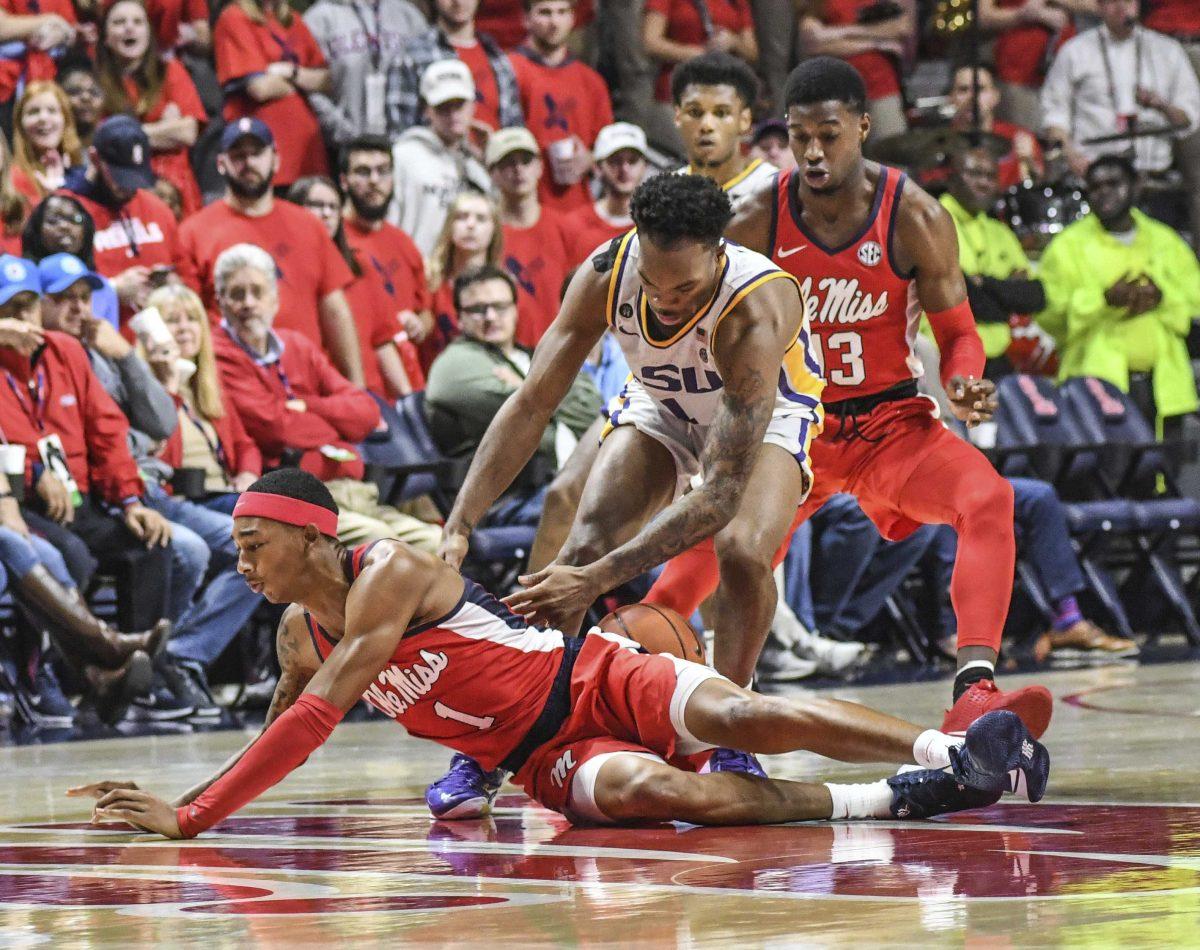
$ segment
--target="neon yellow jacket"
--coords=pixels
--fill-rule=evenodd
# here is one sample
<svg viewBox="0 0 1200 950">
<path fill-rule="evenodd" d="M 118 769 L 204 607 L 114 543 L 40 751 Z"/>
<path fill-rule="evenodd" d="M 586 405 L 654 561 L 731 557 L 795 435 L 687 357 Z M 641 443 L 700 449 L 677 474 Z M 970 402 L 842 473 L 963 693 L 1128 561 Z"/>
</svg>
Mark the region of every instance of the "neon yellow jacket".
<svg viewBox="0 0 1200 950">
<path fill-rule="evenodd" d="M 1016 235 L 1006 224 L 983 213 L 973 215 L 948 193 L 944 193 L 939 199 L 954 221 L 957 230 L 960 265 L 965 276 L 979 275 L 1004 280 L 1020 270 L 1032 276 L 1030 263 Z M 988 359 L 1003 355 L 1011 341 L 1011 330 L 1007 324 L 987 322 L 976 325 Z"/>
<path fill-rule="evenodd" d="M 1035 319 L 1056 341 L 1061 360 L 1059 379 L 1095 375 L 1128 392 L 1130 371 L 1151 371 L 1154 395 L 1160 418 L 1195 411 L 1200 403 L 1185 340 L 1193 318 L 1200 315 L 1200 266 L 1193 252 L 1174 230 L 1136 210 L 1132 211 L 1136 231 L 1132 242 L 1128 247 L 1105 230 L 1094 213 L 1070 225 L 1051 241 L 1040 260 L 1040 274 L 1047 296 L 1047 307 Z M 1105 291 L 1120 279 L 1148 275 L 1162 292 L 1162 303 L 1152 311 L 1129 319 L 1123 310 L 1107 305 Z"/>
</svg>

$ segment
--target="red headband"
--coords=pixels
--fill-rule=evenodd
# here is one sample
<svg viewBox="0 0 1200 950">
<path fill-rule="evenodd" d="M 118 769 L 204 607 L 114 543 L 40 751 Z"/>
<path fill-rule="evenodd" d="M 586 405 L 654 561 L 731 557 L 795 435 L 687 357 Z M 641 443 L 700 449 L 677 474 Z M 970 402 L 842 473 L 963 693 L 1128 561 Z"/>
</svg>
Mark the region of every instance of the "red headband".
<svg viewBox="0 0 1200 950">
<path fill-rule="evenodd" d="M 246 491 L 240 496 L 233 511 L 233 517 L 259 517 L 300 527 L 312 524 L 324 535 L 336 538 L 338 517 L 337 513 L 321 506 L 290 497 L 271 493 Z"/>
</svg>

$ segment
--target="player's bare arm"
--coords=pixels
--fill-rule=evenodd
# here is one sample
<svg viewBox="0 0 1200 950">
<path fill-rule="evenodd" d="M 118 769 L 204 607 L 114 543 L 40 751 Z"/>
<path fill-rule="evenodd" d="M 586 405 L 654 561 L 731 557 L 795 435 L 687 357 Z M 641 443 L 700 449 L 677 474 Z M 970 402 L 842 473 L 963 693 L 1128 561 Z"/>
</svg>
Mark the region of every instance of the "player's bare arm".
<svg viewBox="0 0 1200 950">
<path fill-rule="evenodd" d="M 725 234 L 728 239 L 767 256 L 772 257 L 772 249 L 769 245 L 774 198 L 775 179 L 771 178 L 766 184 L 740 202 L 733 219 L 725 230 Z"/>
<path fill-rule="evenodd" d="M 211 776 L 186 791 L 176 798 L 173 805 L 177 807 L 190 803 L 213 783 L 235 765 L 272 722 L 293 705 L 321 664 L 305 628 L 302 609 L 295 605 L 290 605 L 285 612 L 277 629 L 276 648 L 281 671 L 262 728 Z M 67 789 L 66 795 L 74 797 L 91 797 L 98 800 L 95 809 L 102 807 L 100 803 L 111 792 L 118 790 L 139 790 L 136 782 L 125 780 L 105 780 Z"/>
<path fill-rule="evenodd" d="M 446 522 L 440 554 L 454 569 L 460 567 L 467 551 L 469 534 L 491 505 L 507 489 L 533 455 L 552 416 L 578 374 L 586 358 L 607 328 L 605 312 L 610 274 L 597 272 L 588 262 L 582 266 L 571 281 L 560 312 L 535 350 L 530 370 L 521 386 L 510 396 L 490 424 L 473 459 L 465 481 Z"/>
<path fill-rule="evenodd" d="M 944 356 L 957 344 L 958 334 L 965 331 L 940 315 L 964 304 L 967 299 L 966 283 L 959 264 L 957 235 L 952 218 L 942 206 L 923 190 L 910 185 L 903 192 L 897 228 L 897 261 L 901 268 L 914 268 L 918 298 L 927 315 Z M 944 381 L 952 409 L 956 417 L 971 427 L 991 418 L 998 406 L 992 381 L 970 374 L 955 374 Z"/>
<path fill-rule="evenodd" d="M 633 539 L 591 564 L 580 567 L 552 564 L 537 573 L 519 578 L 526 588 L 503 599 L 510 608 L 536 622 L 553 624 L 586 608 L 597 596 L 661 563 L 724 528 L 736 513 L 775 406 L 776 388 L 783 356 L 799 325 L 801 310 L 797 288 L 791 280 L 774 280 L 751 292 L 723 321 L 713 341 L 713 357 L 724 382 L 722 398 L 701 457 L 704 485 L 670 504 Z"/>
</svg>

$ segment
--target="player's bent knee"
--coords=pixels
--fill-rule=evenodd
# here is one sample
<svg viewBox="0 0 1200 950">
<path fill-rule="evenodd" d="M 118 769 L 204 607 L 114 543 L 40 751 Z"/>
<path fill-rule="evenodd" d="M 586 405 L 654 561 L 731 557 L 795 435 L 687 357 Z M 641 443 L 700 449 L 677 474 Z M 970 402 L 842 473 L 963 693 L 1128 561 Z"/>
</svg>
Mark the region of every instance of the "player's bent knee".
<svg viewBox="0 0 1200 950">
<path fill-rule="evenodd" d="M 964 517 L 989 519 L 1011 523 L 1014 511 L 1014 493 L 1011 485 L 1006 479 L 993 472 L 993 476 L 975 482 L 961 492 L 957 500 L 959 509 Z"/>
<path fill-rule="evenodd" d="M 764 532 L 751 523 L 735 522 L 719 533 L 715 539 L 715 548 L 722 576 L 727 577 L 732 572 L 749 575 L 762 571 L 771 572 L 774 548 L 769 542 Z"/>
<path fill-rule="evenodd" d="M 681 814 L 688 804 L 688 778 L 695 778 L 664 763 L 628 755 L 616 756 L 603 766 L 596 782 L 595 803 L 602 813 L 614 822 L 628 822 L 665 820 Z"/>
</svg>

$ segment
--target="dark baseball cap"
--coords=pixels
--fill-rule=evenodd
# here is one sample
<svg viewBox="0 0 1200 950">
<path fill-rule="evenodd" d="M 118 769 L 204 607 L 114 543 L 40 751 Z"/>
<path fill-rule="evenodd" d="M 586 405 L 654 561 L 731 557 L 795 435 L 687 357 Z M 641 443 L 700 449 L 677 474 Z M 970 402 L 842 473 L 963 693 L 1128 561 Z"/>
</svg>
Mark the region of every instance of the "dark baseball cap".
<svg viewBox="0 0 1200 950">
<path fill-rule="evenodd" d="M 274 146 L 274 138 L 269 126 L 260 119 L 252 117 L 241 117 L 227 124 L 223 130 L 220 142 L 220 151 L 226 152 L 240 139 L 247 136 L 255 138 L 265 146 Z"/>
<path fill-rule="evenodd" d="M 118 186 L 128 191 L 153 187 L 155 176 L 150 166 L 151 149 L 149 140 L 140 123 L 129 115 L 115 115 L 102 122 L 93 136 L 92 144 L 98 156 Z"/>
<path fill-rule="evenodd" d="M 772 134 L 779 135 L 786 139 L 789 137 L 789 130 L 785 120 L 778 118 L 769 118 L 761 121 L 754 128 L 751 140 L 751 144 L 758 144 L 762 138 Z"/>
</svg>

